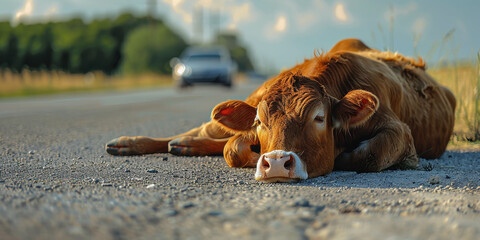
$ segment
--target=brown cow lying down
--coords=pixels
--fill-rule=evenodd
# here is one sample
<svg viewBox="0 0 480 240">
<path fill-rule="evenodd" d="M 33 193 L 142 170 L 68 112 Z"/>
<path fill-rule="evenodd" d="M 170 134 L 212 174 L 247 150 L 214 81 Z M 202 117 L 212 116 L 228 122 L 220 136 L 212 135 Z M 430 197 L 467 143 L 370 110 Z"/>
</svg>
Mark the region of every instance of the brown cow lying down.
<svg viewBox="0 0 480 240">
<path fill-rule="evenodd" d="M 223 154 L 230 167 L 256 167 L 255 179 L 267 182 L 288 182 L 328 174 L 334 169 L 362 172 L 377 172 L 391 167 L 402 168 L 414 168 L 418 162 L 418 157 L 437 158 L 444 152 L 453 130 L 456 100 L 451 91 L 441 86 L 425 72 L 425 65 L 421 59 L 416 61 L 398 54 L 371 49 L 358 39 L 347 39 L 339 42 L 328 52 L 307 60 L 267 81 L 250 95 L 245 101 L 231 100 L 219 104 L 212 110 L 211 121 L 180 135 L 171 138 L 121 137 L 113 140 L 106 145 L 106 151 L 113 155 L 126 155 L 160 153 L 169 153 L 186 156 Z"/>
</svg>

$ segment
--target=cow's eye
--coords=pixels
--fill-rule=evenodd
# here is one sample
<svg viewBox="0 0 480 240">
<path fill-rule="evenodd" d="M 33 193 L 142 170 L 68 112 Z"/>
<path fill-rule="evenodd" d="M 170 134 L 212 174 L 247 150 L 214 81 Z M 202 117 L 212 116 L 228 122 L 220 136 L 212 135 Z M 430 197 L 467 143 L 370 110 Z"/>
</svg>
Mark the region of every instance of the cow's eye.
<svg viewBox="0 0 480 240">
<path fill-rule="evenodd" d="M 259 130 L 268 130 L 269 128 L 268 126 L 261 121 L 259 120 L 258 119 L 255 123 L 255 125 L 258 131 Z"/>
<path fill-rule="evenodd" d="M 315 122 L 319 123 L 323 123 L 325 118 L 324 116 L 317 115 L 314 120 L 315 120 Z"/>
</svg>

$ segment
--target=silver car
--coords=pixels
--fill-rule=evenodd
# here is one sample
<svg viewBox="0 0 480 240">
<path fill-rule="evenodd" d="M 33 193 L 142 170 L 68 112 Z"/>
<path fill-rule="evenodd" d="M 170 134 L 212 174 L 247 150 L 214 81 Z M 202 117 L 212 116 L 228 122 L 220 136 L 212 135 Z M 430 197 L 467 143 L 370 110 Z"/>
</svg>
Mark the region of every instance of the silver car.
<svg viewBox="0 0 480 240">
<path fill-rule="evenodd" d="M 180 58 L 175 58 L 170 61 L 173 70 L 172 72 L 173 78 L 177 86 L 184 87 L 197 83 L 217 83 L 228 87 L 232 87 L 232 80 L 237 70 L 237 65 L 231 58 L 227 49 L 219 46 L 213 47 L 189 47 L 181 54 Z"/>
</svg>

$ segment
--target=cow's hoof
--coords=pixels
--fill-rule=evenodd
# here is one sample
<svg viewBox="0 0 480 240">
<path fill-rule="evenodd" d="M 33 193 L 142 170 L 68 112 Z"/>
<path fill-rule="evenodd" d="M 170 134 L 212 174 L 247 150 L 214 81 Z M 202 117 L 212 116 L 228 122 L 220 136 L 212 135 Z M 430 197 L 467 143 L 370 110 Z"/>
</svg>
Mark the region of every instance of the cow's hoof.
<svg viewBox="0 0 480 240">
<path fill-rule="evenodd" d="M 107 143 L 105 148 L 107 153 L 118 156 L 135 155 L 141 154 L 134 149 L 135 142 L 136 141 L 128 137 L 120 137 L 114 139 Z"/>
<path fill-rule="evenodd" d="M 186 136 L 188 137 L 181 137 L 173 140 L 168 143 L 168 149 L 169 153 L 176 155 L 186 156 L 190 156 L 194 153 L 192 153 L 192 147 L 188 145 L 190 144 L 193 139 L 193 137 L 192 137 Z"/>
</svg>

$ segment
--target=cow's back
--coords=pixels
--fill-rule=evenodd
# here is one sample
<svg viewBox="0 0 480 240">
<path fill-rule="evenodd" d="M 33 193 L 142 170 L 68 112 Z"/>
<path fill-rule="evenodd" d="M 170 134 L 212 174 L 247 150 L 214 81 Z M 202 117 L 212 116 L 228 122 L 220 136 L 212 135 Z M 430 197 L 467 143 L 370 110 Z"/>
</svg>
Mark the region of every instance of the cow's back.
<svg viewBox="0 0 480 240">
<path fill-rule="evenodd" d="M 410 69 L 405 69 L 400 73 L 405 81 L 404 94 L 402 101 L 402 111 L 399 117 L 410 127 L 412 135 L 414 139 L 417 152 L 420 157 L 429 158 L 437 158 L 441 156 L 445 150 L 453 131 L 454 123 L 454 115 L 456 103 L 453 93 L 448 89 L 439 84 L 429 75 L 423 69 L 415 68 Z"/>
<path fill-rule="evenodd" d="M 454 114 L 456 102 L 452 92 L 439 84 L 426 72 L 423 62 L 404 57 L 395 53 L 369 52 L 369 57 L 385 63 L 397 78 L 388 80 L 394 85 L 400 83 L 401 96 L 399 100 L 397 93 L 394 100 L 390 95 L 390 101 L 391 107 L 401 121 L 406 123 L 410 128 L 414 140 L 417 153 L 420 157 L 427 158 L 439 158 L 445 150 L 453 131 L 454 121 Z"/>
<path fill-rule="evenodd" d="M 395 53 L 381 52 L 358 44 L 358 40 L 349 40 L 339 43 L 327 54 L 310 59 L 284 72 L 303 75 L 318 80 L 325 86 L 327 93 L 334 97 L 340 99 L 349 91 L 357 89 L 367 90 L 375 94 L 380 100 L 380 111 L 391 111 L 403 122 L 410 127 L 416 150 L 420 157 L 429 158 L 438 158 L 445 150 L 453 130 L 454 120 L 455 98 L 451 92 L 437 83 L 433 78 L 426 73 L 423 62 L 414 60 Z M 344 65 L 349 65 L 354 57 L 358 61 L 355 67 L 350 66 L 348 72 L 355 68 L 361 68 L 361 74 L 344 74 L 351 79 L 329 81 L 322 80 L 321 75 L 325 75 L 329 71 L 325 69 L 326 64 L 331 66 L 340 62 Z M 336 140 L 344 143 L 335 143 L 338 145 L 342 145 L 357 141 L 364 136 L 368 135 L 367 131 L 375 126 L 370 126 L 365 129 L 352 129 L 347 133 L 337 135 Z M 263 94 L 270 85 L 281 79 L 282 74 L 267 81 L 247 98 L 247 102 L 254 107 L 258 104 Z M 342 78 L 341 74 L 327 74 L 331 76 Z M 348 59 L 347 61 L 339 60 L 342 58 Z"/>
</svg>

